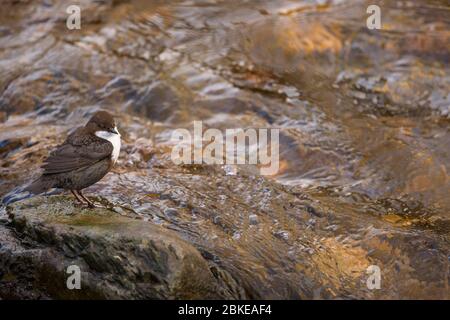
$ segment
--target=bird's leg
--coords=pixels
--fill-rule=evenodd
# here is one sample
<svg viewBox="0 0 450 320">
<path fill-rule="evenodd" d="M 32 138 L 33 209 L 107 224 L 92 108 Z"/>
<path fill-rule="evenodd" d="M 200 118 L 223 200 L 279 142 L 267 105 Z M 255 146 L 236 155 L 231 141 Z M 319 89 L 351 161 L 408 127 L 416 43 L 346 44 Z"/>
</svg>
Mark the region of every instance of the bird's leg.
<svg viewBox="0 0 450 320">
<path fill-rule="evenodd" d="M 90 208 L 95 208 L 96 206 L 95 204 L 82 194 L 81 190 L 78 190 L 76 191 L 83 200 L 85 200 Z"/>
<path fill-rule="evenodd" d="M 81 204 L 85 204 L 85 203 L 74 190 L 70 190 L 71 192 L 75 197 Z"/>
</svg>

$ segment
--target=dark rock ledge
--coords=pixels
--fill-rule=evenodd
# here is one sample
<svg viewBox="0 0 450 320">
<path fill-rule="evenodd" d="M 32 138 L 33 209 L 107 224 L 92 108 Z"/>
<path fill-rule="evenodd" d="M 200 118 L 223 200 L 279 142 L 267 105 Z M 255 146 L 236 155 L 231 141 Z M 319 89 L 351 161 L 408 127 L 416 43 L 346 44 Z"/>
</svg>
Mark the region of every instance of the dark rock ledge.
<svg viewBox="0 0 450 320">
<path fill-rule="evenodd" d="M 36 198 L 11 205 L 7 209 L 8 223 L 0 226 L 0 296 L 4 298 L 57 299 L 163 299 L 234 298 L 229 290 L 223 287 L 210 270 L 207 263 L 196 249 L 172 232 L 156 225 L 132 218 L 121 216 L 111 211 L 99 208 L 89 209 L 75 207 L 72 200 L 61 196 L 45 198 Z M 69 275 L 66 271 L 69 265 L 78 265 L 81 270 L 81 289 L 67 289 L 66 282 Z"/>
</svg>

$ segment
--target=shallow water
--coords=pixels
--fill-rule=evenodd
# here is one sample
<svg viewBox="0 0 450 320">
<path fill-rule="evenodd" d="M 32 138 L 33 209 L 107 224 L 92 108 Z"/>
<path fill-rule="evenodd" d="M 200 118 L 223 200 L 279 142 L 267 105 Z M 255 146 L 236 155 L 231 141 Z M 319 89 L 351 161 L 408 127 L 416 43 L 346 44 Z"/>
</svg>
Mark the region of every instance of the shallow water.
<svg viewBox="0 0 450 320">
<path fill-rule="evenodd" d="M 82 29 L 76 32 L 65 29 L 67 1 L 40 1 L 6 1 L 0 17 L 0 196 L 31 178 L 50 149 L 62 141 L 69 130 L 85 122 L 92 112 L 103 107 L 116 114 L 123 137 L 123 148 L 115 170 L 86 192 L 96 193 L 120 213 L 128 212 L 175 230 L 196 245 L 205 256 L 244 280 L 245 297 L 294 298 L 364 297 L 387 298 L 449 298 L 450 162 L 450 52 L 450 7 L 446 1 L 384 1 L 381 6 L 383 30 L 367 30 L 365 10 L 371 1 L 103 1 L 82 1 Z M 280 172 L 268 178 L 256 177 L 251 168 L 239 167 L 237 176 L 225 175 L 229 168 L 202 166 L 176 167 L 170 160 L 170 133 L 177 128 L 192 128 L 193 120 L 201 120 L 211 128 L 280 128 Z M 365 270 L 369 264 L 381 265 L 385 278 L 383 290 L 374 292 L 364 288 Z"/>
</svg>

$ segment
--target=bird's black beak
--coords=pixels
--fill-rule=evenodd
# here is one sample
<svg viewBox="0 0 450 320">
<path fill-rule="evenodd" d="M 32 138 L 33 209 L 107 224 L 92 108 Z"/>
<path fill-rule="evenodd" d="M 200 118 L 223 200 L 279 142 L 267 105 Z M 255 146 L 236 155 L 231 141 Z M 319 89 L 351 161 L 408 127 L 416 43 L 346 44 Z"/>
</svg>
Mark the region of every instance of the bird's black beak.
<svg viewBox="0 0 450 320">
<path fill-rule="evenodd" d="M 113 128 L 109 130 L 108 131 L 114 134 L 119 134 L 119 133 L 116 127 Z"/>
</svg>

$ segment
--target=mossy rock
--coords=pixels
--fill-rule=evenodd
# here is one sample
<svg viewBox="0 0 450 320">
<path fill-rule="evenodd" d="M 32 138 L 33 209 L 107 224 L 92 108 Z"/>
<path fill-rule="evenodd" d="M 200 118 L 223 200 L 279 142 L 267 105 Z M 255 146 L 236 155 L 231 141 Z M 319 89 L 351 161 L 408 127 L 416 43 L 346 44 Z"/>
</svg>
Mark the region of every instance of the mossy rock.
<svg viewBox="0 0 450 320">
<path fill-rule="evenodd" d="M 47 197 L 39 197 L 10 205 L 7 210 L 10 221 L 6 226 L 0 225 L 0 244 L 0 268 L 3 272 L 0 276 L 0 296 L 7 298 L 23 297 L 36 298 L 71 299 L 101 298 L 110 299 L 196 299 L 233 298 L 226 288 L 222 287 L 211 271 L 207 263 L 196 249 L 172 232 L 150 222 L 122 216 L 110 210 L 99 208 L 92 209 L 75 207 L 72 199 L 61 196 Z M 69 275 L 66 271 L 69 265 L 77 265 L 81 271 L 81 289 L 68 289 L 66 283 Z"/>
</svg>

